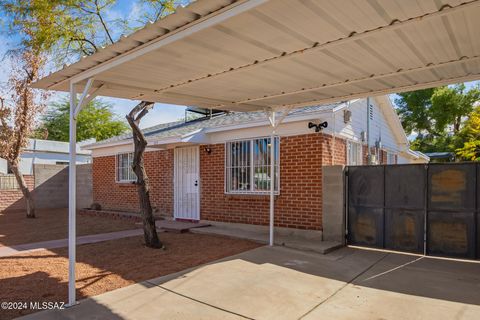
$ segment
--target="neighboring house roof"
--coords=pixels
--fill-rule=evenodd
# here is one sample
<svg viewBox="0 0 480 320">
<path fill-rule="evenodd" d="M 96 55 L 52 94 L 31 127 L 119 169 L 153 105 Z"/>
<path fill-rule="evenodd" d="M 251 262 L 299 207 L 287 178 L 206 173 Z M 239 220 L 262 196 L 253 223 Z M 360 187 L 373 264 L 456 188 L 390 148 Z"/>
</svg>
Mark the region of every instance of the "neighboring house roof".
<svg viewBox="0 0 480 320">
<path fill-rule="evenodd" d="M 29 139 L 27 147 L 24 150 L 24 152 L 35 152 L 56 153 L 69 154 L 69 142 L 54 141 L 50 140 L 34 139 Z M 77 145 L 77 154 L 84 155 L 90 155 L 92 151 L 81 149 L 82 142 Z"/>
<path fill-rule="evenodd" d="M 451 152 L 432 152 L 430 153 L 424 153 L 429 157 L 435 159 L 449 158 L 453 158 L 455 157 L 455 153 Z"/>
<path fill-rule="evenodd" d="M 187 122 L 182 120 L 180 121 L 162 124 L 144 129 L 142 130 L 147 139 L 163 139 L 181 136 L 187 136 L 205 129 L 217 129 L 223 127 L 230 127 L 236 125 L 247 124 L 254 127 L 254 123 L 262 125 L 268 123 L 267 116 L 264 112 L 234 112 L 216 116 L 212 118 L 203 118 Z M 312 106 L 294 110 L 289 113 L 285 120 L 298 118 L 304 116 L 321 113 L 333 112 L 346 106 L 345 103 L 335 103 L 332 104 Z M 126 142 L 132 138 L 132 134 L 128 133 L 123 135 L 118 136 L 92 144 L 83 146 L 83 148 L 93 149 L 122 142 Z"/>
<path fill-rule="evenodd" d="M 421 159 L 425 160 L 425 162 L 429 162 L 430 161 L 430 157 L 427 155 L 419 151 L 416 151 L 409 149 L 404 153 L 407 157 L 413 158 L 414 160 Z"/>
</svg>

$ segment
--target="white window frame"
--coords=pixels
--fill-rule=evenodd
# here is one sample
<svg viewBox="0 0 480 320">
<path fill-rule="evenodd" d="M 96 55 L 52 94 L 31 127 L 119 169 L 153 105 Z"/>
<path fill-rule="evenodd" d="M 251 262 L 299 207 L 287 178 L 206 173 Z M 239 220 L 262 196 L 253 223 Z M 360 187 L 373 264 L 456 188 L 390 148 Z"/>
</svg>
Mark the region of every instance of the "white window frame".
<svg viewBox="0 0 480 320">
<path fill-rule="evenodd" d="M 225 194 L 229 194 L 236 195 L 240 194 L 255 195 L 266 195 L 270 194 L 270 190 L 255 190 L 254 177 L 256 165 L 254 165 L 254 142 L 257 140 L 270 139 L 270 136 L 260 137 L 250 138 L 244 139 L 232 140 L 225 142 L 225 164 L 224 179 L 225 177 L 224 190 Z M 230 145 L 233 143 L 243 143 L 248 141 L 251 145 L 249 146 L 250 150 L 248 170 L 250 171 L 250 188 L 247 190 L 230 190 L 231 172 L 232 167 L 230 164 Z M 276 190 L 274 191 L 275 195 L 280 195 L 280 149 L 281 145 L 279 136 L 275 136 L 275 140 L 278 145 L 278 151 L 277 158 L 275 162 L 275 178 L 275 182 Z M 265 168 L 270 168 L 270 163 L 264 165 Z"/>
<path fill-rule="evenodd" d="M 350 140 L 347 140 L 346 148 L 347 158 L 347 165 L 350 166 L 358 166 L 363 165 L 363 144 L 359 142 Z M 351 155 L 350 154 L 350 150 L 352 145 L 356 145 L 358 147 L 357 151 L 357 155 L 358 159 L 357 158 L 357 163 L 352 163 Z"/>
<path fill-rule="evenodd" d="M 132 168 L 131 170 L 131 165 L 133 162 L 133 152 L 125 152 L 121 153 L 117 153 L 115 157 L 115 178 L 117 183 L 131 183 L 135 181 L 136 181 L 136 176 Z M 120 167 L 120 163 L 119 159 L 121 156 L 125 156 L 126 154 L 128 157 L 128 163 L 129 169 L 127 172 L 127 179 L 123 178 L 125 177 L 120 178 L 120 169 L 124 169 L 124 167 Z"/>
<path fill-rule="evenodd" d="M 396 154 L 392 152 L 387 151 L 386 154 L 387 159 L 386 163 L 387 165 L 392 164 L 396 164 L 395 159 Z"/>
</svg>

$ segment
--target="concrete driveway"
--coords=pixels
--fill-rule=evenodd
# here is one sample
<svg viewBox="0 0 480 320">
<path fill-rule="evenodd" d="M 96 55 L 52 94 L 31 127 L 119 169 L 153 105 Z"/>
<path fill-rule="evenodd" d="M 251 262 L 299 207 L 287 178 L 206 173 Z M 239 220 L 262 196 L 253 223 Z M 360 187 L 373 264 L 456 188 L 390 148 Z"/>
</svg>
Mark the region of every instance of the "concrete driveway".
<svg viewBox="0 0 480 320">
<path fill-rule="evenodd" d="M 62 311 L 48 311 L 23 317 L 27 319 L 226 319 L 474 319 L 480 319 L 480 263 L 452 261 L 348 248 L 344 248 L 326 255 L 303 252 L 281 247 L 262 247 L 199 268 L 137 284 L 82 301 L 79 305 Z"/>
</svg>

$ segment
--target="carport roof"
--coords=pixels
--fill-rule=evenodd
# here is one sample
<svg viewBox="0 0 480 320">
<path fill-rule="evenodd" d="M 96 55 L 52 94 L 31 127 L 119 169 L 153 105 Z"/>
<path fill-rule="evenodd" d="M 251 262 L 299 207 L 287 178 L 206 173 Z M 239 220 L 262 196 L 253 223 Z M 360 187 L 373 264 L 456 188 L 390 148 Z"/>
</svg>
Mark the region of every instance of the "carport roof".
<svg viewBox="0 0 480 320">
<path fill-rule="evenodd" d="M 480 78 L 480 18 L 480 1 L 438 0 L 355 0 L 333 1 L 297 0 L 198 0 L 173 14 L 140 30 L 110 46 L 38 81 L 34 87 L 68 92 L 70 82 L 84 86 L 88 78 L 95 78 L 92 90 L 101 87 L 97 93 L 106 96 L 227 110 L 250 111 L 272 108 L 296 107 L 435 86 Z"/>
</svg>

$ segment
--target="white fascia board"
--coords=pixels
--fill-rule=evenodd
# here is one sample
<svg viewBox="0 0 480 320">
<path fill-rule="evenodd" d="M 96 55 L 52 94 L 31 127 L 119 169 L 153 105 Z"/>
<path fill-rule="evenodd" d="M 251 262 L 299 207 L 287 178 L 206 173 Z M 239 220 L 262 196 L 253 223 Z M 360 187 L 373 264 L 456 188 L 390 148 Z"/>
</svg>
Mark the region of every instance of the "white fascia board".
<svg viewBox="0 0 480 320">
<path fill-rule="evenodd" d="M 210 141 L 205 132 L 204 128 L 193 131 L 193 132 L 190 133 L 183 136 L 182 137 L 181 141 L 185 143 L 203 144 L 207 144 Z"/>
<path fill-rule="evenodd" d="M 389 123 L 391 128 L 395 135 L 398 139 L 399 144 L 405 146 L 407 149 L 410 145 L 408 138 L 404 130 L 400 120 L 398 116 L 392 103 L 387 95 L 382 95 L 374 97 L 374 98 L 381 107 L 381 109 L 384 113 L 385 117 Z"/>
<path fill-rule="evenodd" d="M 211 133 L 227 131 L 264 126 L 271 126 L 266 116 L 264 120 L 259 120 L 251 122 L 231 125 L 225 125 L 212 128 L 204 128 L 196 130 L 181 136 L 181 135 L 164 138 L 146 138 L 150 146 L 189 142 L 190 143 L 207 143 L 210 141 L 206 137 L 207 134 Z M 347 105 L 344 103 L 330 110 L 312 112 L 307 114 L 288 116 L 282 123 L 296 122 L 316 119 L 317 118 L 323 115 L 334 113 L 344 109 Z M 90 150 L 131 144 L 131 138 L 123 140 L 99 145 L 94 144 L 83 146 L 82 148 Z"/>
<path fill-rule="evenodd" d="M 205 133 L 210 133 L 228 131 L 233 130 L 250 128 L 264 126 L 271 126 L 269 121 L 265 115 L 265 120 L 259 120 L 251 122 L 239 124 L 231 125 L 226 125 L 210 128 L 205 129 Z M 346 106 L 342 104 L 342 105 L 331 110 L 312 112 L 313 113 L 304 114 L 296 116 L 287 116 L 285 120 L 281 123 L 286 123 L 303 121 L 316 119 L 320 116 L 327 114 L 331 114 L 340 110 L 344 109 Z"/>
</svg>

